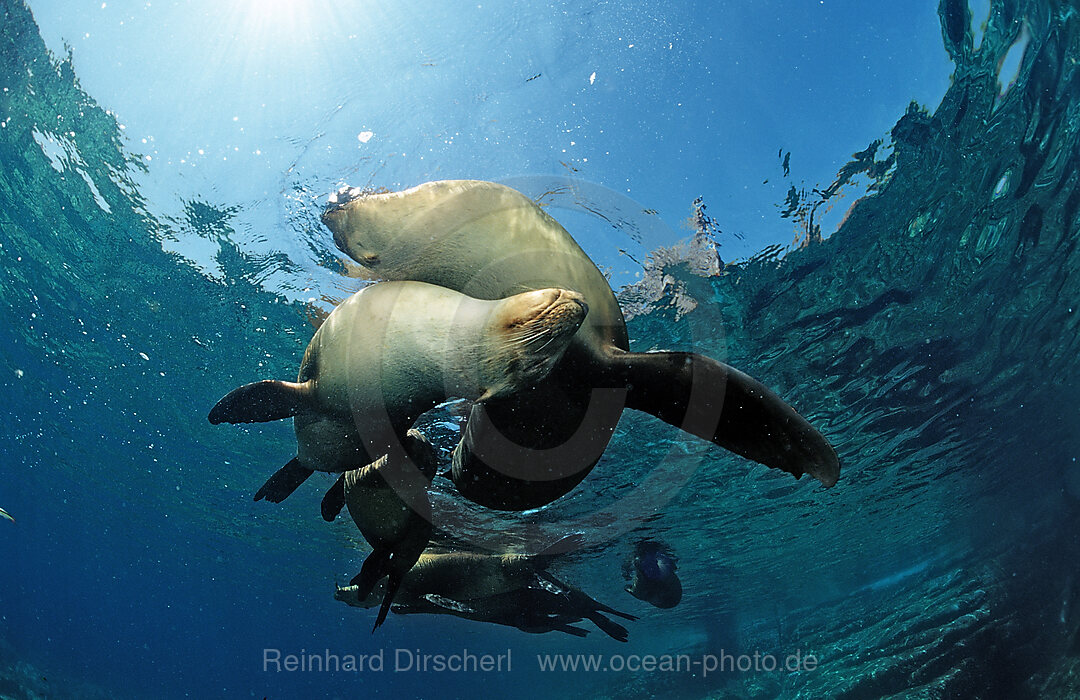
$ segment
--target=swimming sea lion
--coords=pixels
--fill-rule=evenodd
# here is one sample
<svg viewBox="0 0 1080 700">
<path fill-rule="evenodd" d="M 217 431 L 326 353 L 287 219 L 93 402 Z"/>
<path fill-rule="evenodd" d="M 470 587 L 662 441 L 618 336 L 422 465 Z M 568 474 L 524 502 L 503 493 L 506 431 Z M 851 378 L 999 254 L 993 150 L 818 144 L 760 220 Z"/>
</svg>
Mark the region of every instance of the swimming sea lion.
<svg viewBox="0 0 1080 700">
<path fill-rule="evenodd" d="M 578 622 L 588 619 L 615 641 L 628 642 L 628 629 L 608 618 L 608 613 L 635 621 L 636 617 L 616 610 L 599 602 L 574 587 L 552 588 L 530 586 L 512 590 L 482 599 L 474 599 L 461 602 L 429 595 L 414 603 L 394 607 L 395 612 L 402 614 L 446 614 L 470 620 L 513 627 L 527 633 L 538 634 L 557 631 L 580 637 L 587 637 L 587 630 L 574 626 Z"/>
<path fill-rule="evenodd" d="M 259 422 L 293 417 L 298 446 L 297 456 L 271 478 L 254 497 L 280 503 L 314 471 L 342 472 L 370 464 L 386 454 L 390 463 L 377 468 L 401 494 L 425 494 L 409 504 L 415 512 L 426 501 L 426 484 L 420 471 L 400 468 L 408 462 L 406 433 L 418 415 L 453 396 L 484 403 L 539 382 L 561 356 L 588 311 L 579 294 L 561 289 L 536 290 L 495 301 L 477 300 L 452 290 L 417 282 L 391 282 L 368 286 L 339 305 L 315 334 L 304 355 L 297 382 L 267 380 L 242 386 L 222 398 L 208 414 L 212 424 Z"/>
<path fill-rule="evenodd" d="M 618 641 L 627 641 L 628 634 L 625 628 L 611 621 L 604 613 L 634 620 L 635 616 L 620 612 L 600 603 L 581 591 L 557 579 L 545 570 L 550 560 L 548 556 L 511 554 L 491 555 L 466 552 L 422 553 L 414 566 L 404 575 L 392 609 L 399 614 L 450 614 L 468 619 L 511 626 L 529 632 L 562 631 L 584 637 L 585 631 L 570 625 L 587 618 Z M 366 595 L 360 586 L 352 585 L 335 589 L 335 598 L 355 607 L 370 608 L 386 600 L 377 587 Z"/>
<path fill-rule="evenodd" d="M 530 289 L 553 286 L 581 292 L 591 311 L 563 356 L 546 378 L 531 389 L 474 406 L 453 460 L 451 476 L 459 491 L 478 504 L 502 510 L 524 510 L 548 504 L 574 488 L 598 461 L 625 407 L 641 410 L 747 458 L 797 476 L 809 473 L 828 488 L 839 476 L 839 459 L 824 437 L 766 386 L 740 371 L 705 356 L 684 352 L 630 353 L 624 318 L 607 280 L 566 231 L 528 197 L 508 187 L 478 180 L 431 182 L 400 192 L 374 194 L 349 189 L 334 197 L 321 218 L 341 250 L 381 279 L 407 279 L 433 283 L 484 299 L 498 299 Z"/>
</svg>

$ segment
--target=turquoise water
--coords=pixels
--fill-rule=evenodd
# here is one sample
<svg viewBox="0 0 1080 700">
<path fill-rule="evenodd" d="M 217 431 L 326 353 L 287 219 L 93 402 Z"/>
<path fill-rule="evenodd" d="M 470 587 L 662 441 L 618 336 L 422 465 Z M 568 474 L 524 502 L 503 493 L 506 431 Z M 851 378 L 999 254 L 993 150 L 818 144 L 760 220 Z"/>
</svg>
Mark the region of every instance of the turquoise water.
<svg viewBox="0 0 1080 700">
<path fill-rule="evenodd" d="M 54 7 L 5 1 L 0 44 L 0 214 L 2 391 L 12 406 L 3 419 L 0 504 L 17 522 L 0 521 L 0 696 L 23 697 L 473 697 L 477 692 L 530 697 L 1073 697 L 1080 692 L 1077 670 L 1080 480 L 1076 243 L 1080 234 L 1080 14 L 1067 2 L 992 2 L 985 30 L 963 2 L 948 0 L 939 6 L 940 34 L 954 71 L 939 105 L 886 108 L 873 101 L 850 121 L 887 121 L 851 148 L 846 121 L 809 139 L 838 159 L 816 184 L 783 174 L 780 158 L 746 171 L 708 160 L 717 133 L 705 127 L 722 100 L 693 68 L 710 62 L 688 25 L 693 7 L 655 15 L 648 39 L 673 31 L 699 53 L 631 59 L 658 71 L 604 110 L 662 103 L 666 78 L 687 89 L 688 117 L 648 111 L 649 131 L 619 138 L 637 116 L 582 127 L 575 112 L 529 107 L 531 85 L 550 100 L 570 79 L 589 85 L 588 41 L 630 31 L 612 23 L 611 8 L 574 15 L 579 34 L 557 36 L 536 56 L 505 40 L 516 71 L 501 91 L 475 77 L 450 115 L 483 135 L 439 132 L 438 114 L 414 130 L 393 127 L 394 112 L 455 104 L 454 92 L 423 72 L 428 62 L 467 74 L 468 62 L 448 51 L 410 67 L 425 96 L 367 107 L 368 123 L 356 123 L 365 88 L 350 87 L 342 107 L 327 103 L 299 143 L 266 141 L 276 190 L 251 192 L 259 172 L 217 164 L 189 175 L 181 156 L 138 137 L 80 81 L 78 45 L 69 56 L 49 51 L 36 22 Z M 321 307 L 353 288 L 317 215 L 339 181 L 403 187 L 442 176 L 504 180 L 543 200 L 617 281 L 635 349 L 695 349 L 759 376 L 819 426 L 841 454 L 842 480 L 830 490 L 749 464 L 642 415 L 626 414 L 602 462 L 573 494 L 541 511 L 512 516 L 470 507 L 439 481 L 433 499 L 456 539 L 477 542 L 583 532 L 588 545 L 555 563 L 555 573 L 615 608 L 637 615 L 624 646 L 593 630 L 587 638 L 539 635 L 443 617 L 394 616 L 373 636 L 373 614 L 334 601 L 333 584 L 351 578 L 367 550 L 351 522 L 323 523 L 318 503 L 331 478 L 318 475 L 280 506 L 251 502 L 253 492 L 296 449 L 288 423 L 213 428 L 205 414 L 224 392 L 247 381 L 292 377 L 312 331 L 306 299 Z M 513 655 L 509 673 L 264 671 L 267 650 L 395 655 L 396 651 Z M 814 670 L 541 672 L 537 654 L 583 652 L 614 666 L 615 655 L 718 654 L 815 655 Z M 620 567 L 642 538 L 663 541 L 677 554 L 684 600 L 672 610 L 656 610 L 624 593 Z M 612 160 L 677 161 L 686 178 L 626 193 Z M 547 141 L 527 134 L 561 119 L 581 131 L 593 154 L 541 152 Z M 770 224 L 721 193 L 760 185 Z M 701 192 L 716 229 L 681 225 Z M 541 31 L 520 19 L 501 32 L 535 41 Z M 439 415 L 428 430 L 448 448 L 454 426 Z M 358 135 L 370 130 L 375 154 L 358 151 Z M 517 123 L 499 122 L 506 109 L 532 115 Z M 375 48 L 391 52 L 395 36 L 381 36 Z M 199 110 L 179 109 L 189 130 Z M 696 235 L 696 243 L 673 249 L 675 238 Z M 372 79 L 372 95 L 396 92 Z M 504 148 L 514 159 L 484 162 Z M 716 269 L 714 240 L 728 265 Z"/>
</svg>

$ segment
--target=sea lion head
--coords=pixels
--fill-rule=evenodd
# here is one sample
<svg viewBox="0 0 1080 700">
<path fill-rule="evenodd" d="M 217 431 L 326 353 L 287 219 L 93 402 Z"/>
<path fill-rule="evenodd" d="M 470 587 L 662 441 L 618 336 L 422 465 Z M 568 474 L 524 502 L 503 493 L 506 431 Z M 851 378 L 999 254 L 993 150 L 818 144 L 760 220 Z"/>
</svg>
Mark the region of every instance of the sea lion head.
<svg viewBox="0 0 1080 700">
<path fill-rule="evenodd" d="M 332 233 L 336 246 L 341 250 L 346 252 L 358 262 L 368 267 L 376 267 L 381 260 L 378 251 L 384 248 L 384 229 L 368 214 L 374 210 L 366 204 L 368 199 L 377 196 L 375 192 L 364 188 L 354 187 L 344 187 L 330 196 L 328 204 L 321 217 L 321 221 Z"/>
<path fill-rule="evenodd" d="M 482 378 L 487 391 L 478 400 L 498 397 L 516 390 L 532 386 L 547 376 L 563 354 L 586 317 L 588 308 L 581 294 L 565 289 L 549 288 L 521 293 L 499 301 L 488 322 L 487 330 L 491 344 L 489 351 L 481 361 Z"/>
</svg>

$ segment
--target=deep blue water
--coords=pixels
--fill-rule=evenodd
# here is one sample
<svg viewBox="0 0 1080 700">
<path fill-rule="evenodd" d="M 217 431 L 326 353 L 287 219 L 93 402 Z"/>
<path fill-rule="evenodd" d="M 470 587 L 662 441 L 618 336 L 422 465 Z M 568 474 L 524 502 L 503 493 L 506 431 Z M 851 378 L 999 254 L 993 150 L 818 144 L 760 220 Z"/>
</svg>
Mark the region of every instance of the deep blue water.
<svg viewBox="0 0 1080 700">
<path fill-rule="evenodd" d="M 0 521 L 0 697 L 472 697 L 479 693 L 533 697 L 1076 697 L 1080 611 L 1078 340 L 1080 197 L 1080 15 L 1070 3 L 1011 0 L 969 7 L 958 0 L 851 24 L 774 4 L 750 18 L 689 6 L 620 9 L 566 5 L 559 19 L 521 8 L 465 17 L 432 52 L 395 14 L 395 32 L 363 34 L 378 14 L 341 19 L 334 32 L 361 32 L 361 57 L 391 56 L 374 71 L 335 63 L 340 94 L 311 91 L 312 120 L 277 102 L 235 142 L 268 154 L 230 156 L 214 101 L 260 101 L 208 63 L 193 99 L 119 77 L 111 87 L 88 67 L 101 92 L 132 104 L 133 125 L 80 79 L 80 46 L 51 52 L 38 25 L 83 8 L 3 0 L 0 30 L 0 353 L 0 391 L 8 400 L 0 443 L 0 506 L 17 519 Z M 623 646 L 593 628 L 588 638 L 536 635 L 443 617 L 396 616 L 371 636 L 373 615 L 333 600 L 333 584 L 353 576 L 367 549 L 350 522 L 320 520 L 321 474 L 279 506 L 251 502 L 253 491 L 296 449 L 288 422 L 234 428 L 208 425 L 205 413 L 224 392 L 247 381 L 292 377 L 312 331 L 306 299 L 321 307 L 353 289 L 317 213 L 341 181 L 397 188 L 450 176 L 503 180 L 544 201 L 620 286 L 634 348 L 696 349 L 749 371 L 781 393 L 826 433 L 843 460 L 842 480 L 830 490 L 749 464 L 643 416 L 626 414 L 603 461 L 572 495 L 538 512 L 511 517 L 468 506 L 444 483 L 434 497 L 461 540 L 583 533 L 590 545 L 554 564 L 557 574 L 613 607 L 638 615 Z M 814 653 L 820 666 L 800 673 L 540 673 L 537 653 L 706 654 L 722 648 L 748 654 Z M 275 673 L 262 670 L 266 648 L 319 653 L 512 653 L 510 673 Z M 674 610 L 655 610 L 622 591 L 621 566 L 640 539 L 661 540 L 677 554 L 685 597 Z M 904 39 L 947 56 L 934 104 L 904 106 L 912 96 L 894 88 Z M 843 41 L 878 72 L 820 83 L 799 75 Z M 305 104 L 294 57 L 282 42 L 277 91 Z M 492 78 L 454 47 L 487 40 L 503 70 Z M 797 106 L 818 130 L 787 134 L 778 115 Z M 700 194 L 717 229 L 683 225 Z M 173 116 L 179 136 L 142 139 Z M 606 41 L 648 52 L 630 57 L 597 48 Z M 722 135 L 749 121 L 755 139 Z M 635 76 L 590 94 L 621 69 Z M 785 176 L 777 150 L 792 152 L 792 173 Z M 864 108 L 828 111 L 845 98 Z M 717 77 L 741 60 L 747 73 Z M 801 156 L 824 170 L 798 172 Z M 728 100 L 754 111 L 731 114 Z"/>
</svg>

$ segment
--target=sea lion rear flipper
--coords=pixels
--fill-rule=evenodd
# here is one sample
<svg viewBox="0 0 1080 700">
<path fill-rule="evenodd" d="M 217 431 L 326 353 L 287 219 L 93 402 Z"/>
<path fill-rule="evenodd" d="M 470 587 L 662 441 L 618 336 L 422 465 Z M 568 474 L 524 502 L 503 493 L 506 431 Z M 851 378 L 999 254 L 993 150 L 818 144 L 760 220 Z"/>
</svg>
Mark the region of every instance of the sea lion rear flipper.
<svg viewBox="0 0 1080 700">
<path fill-rule="evenodd" d="M 619 611 L 596 600 L 582 591 L 564 582 L 545 571 L 537 572 L 537 583 L 542 589 L 565 598 L 578 609 L 597 611 L 618 616 L 631 621 L 638 620 L 637 616 Z"/>
<path fill-rule="evenodd" d="M 298 458 L 294 458 L 271 476 L 260 488 L 254 496 L 254 501 L 265 500 L 274 503 L 281 503 L 315 472 L 300 465 Z"/>
<path fill-rule="evenodd" d="M 628 642 L 628 631 L 622 626 L 612 621 L 596 611 L 592 611 L 583 615 L 609 636 L 617 641 L 624 642 Z"/>
<path fill-rule="evenodd" d="M 375 623 L 372 629 L 372 634 L 384 623 L 392 604 L 395 596 L 402 582 L 403 576 L 397 572 L 392 571 L 388 577 L 385 594 Z"/>
<path fill-rule="evenodd" d="M 392 552 L 387 548 L 373 550 L 362 564 L 361 571 L 351 579 L 350 585 L 359 587 L 357 593 L 360 600 L 365 600 L 378 582 L 386 573 L 386 569 Z"/>
<path fill-rule="evenodd" d="M 299 383 L 274 380 L 264 380 L 239 387 L 230 392 L 216 403 L 208 415 L 210 424 L 267 422 L 295 416 L 308 410 L 311 402 L 310 382 Z"/>
<path fill-rule="evenodd" d="M 328 522 L 334 521 L 337 516 L 345 506 L 345 490 L 344 483 L 345 477 L 343 472 L 323 497 L 321 504 L 321 509 L 322 517 Z"/>
<path fill-rule="evenodd" d="M 756 462 L 791 473 L 797 477 L 809 473 L 827 487 L 834 485 L 839 477 L 839 462 L 834 450 L 820 433 L 770 389 L 748 375 L 727 365 L 702 355 L 682 352 L 620 353 L 611 356 L 611 362 L 628 387 L 627 406 L 653 415 L 670 424 Z"/>
</svg>

